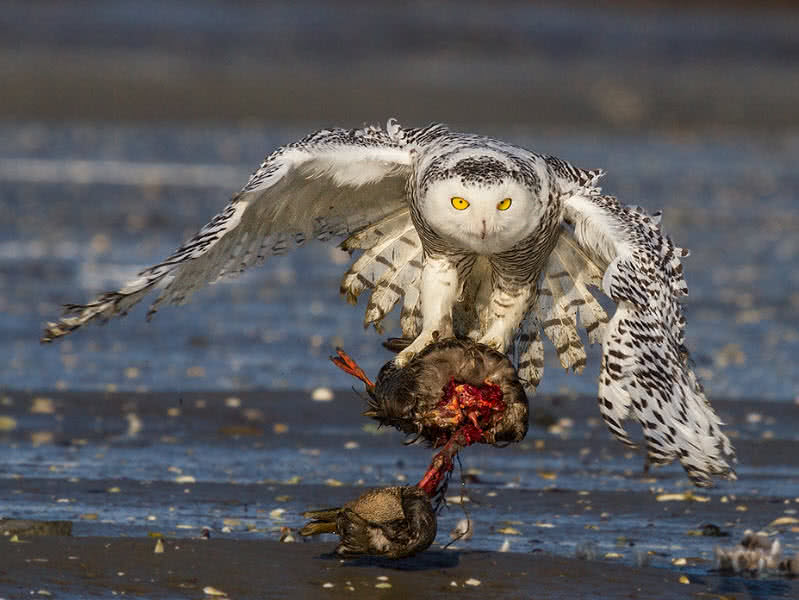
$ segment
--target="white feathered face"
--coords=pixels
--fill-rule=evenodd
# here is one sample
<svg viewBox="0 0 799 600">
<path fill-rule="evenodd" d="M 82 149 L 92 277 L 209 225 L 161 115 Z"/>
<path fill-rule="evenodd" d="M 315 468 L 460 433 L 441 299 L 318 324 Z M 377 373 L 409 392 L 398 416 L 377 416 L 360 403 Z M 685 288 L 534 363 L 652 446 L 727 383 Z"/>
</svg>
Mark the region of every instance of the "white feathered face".
<svg viewBox="0 0 799 600">
<path fill-rule="evenodd" d="M 459 178 L 435 182 L 421 201 L 423 213 L 429 226 L 439 235 L 459 246 L 482 255 L 495 254 L 509 249 L 518 242 L 532 234 L 538 226 L 543 210 L 542 203 L 525 187 L 511 179 L 495 184 L 473 184 L 462 182 Z"/>
</svg>

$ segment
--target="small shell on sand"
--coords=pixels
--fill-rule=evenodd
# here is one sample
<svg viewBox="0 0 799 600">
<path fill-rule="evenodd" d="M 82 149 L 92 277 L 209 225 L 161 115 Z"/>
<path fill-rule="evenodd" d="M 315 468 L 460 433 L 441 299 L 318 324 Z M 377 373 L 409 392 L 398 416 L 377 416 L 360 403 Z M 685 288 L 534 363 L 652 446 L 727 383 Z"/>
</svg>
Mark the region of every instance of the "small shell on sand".
<svg viewBox="0 0 799 600">
<path fill-rule="evenodd" d="M 30 412 L 34 414 L 53 414 L 55 411 L 55 406 L 52 399 L 44 397 L 35 397 L 32 401 L 30 409 Z"/>
<path fill-rule="evenodd" d="M 799 519 L 792 517 L 784 516 L 786 517 L 780 517 L 771 522 L 767 527 L 775 527 L 795 524 L 799 523 Z"/>
<path fill-rule="evenodd" d="M 324 387 L 318 387 L 313 390 L 311 394 L 311 399 L 316 402 L 329 402 L 333 400 L 334 396 L 333 392 L 330 388 Z"/>
<path fill-rule="evenodd" d="M 783 560 L 783 552 L 782 545 L 778 539 L 769 537 L 762 533 L 755 533 L 750 530 L 744 531 L 744 537 L 738 545 L 733 547 L 716 547 L 715 552 L 718 568 L 723 571 L 734 572 L 745 572 L 760 573 L 777 570 L 785 571 L 792 573 L 795 559 L 789 559 Z"/>
<path fill-rule="evenodd" d="M 470 500 L 467 496 L 461 495 L 455 496 L 449 496 L 445 498 L 445 501 L 450 504 L 462 504 L 470 502 Z"/>
<path fill-rule="evenodd" d="M 467 540 L 471 538 L 473 533 L 473 529 L 472 524 L 470 520 L 465 518 L 461 518 L 455 526 L 450 533 L 450 537 L 455 538 L 462 540 Z"/>
<path fill-rule="evenodd" d="M 678 493 L 669 493 L 661 494 L 656 497 L 656 501 L 660 502 L 675 501 L 709 502 L 711 498 L 704 496 L 700 496 L 690 492 Z"/>
</svg>

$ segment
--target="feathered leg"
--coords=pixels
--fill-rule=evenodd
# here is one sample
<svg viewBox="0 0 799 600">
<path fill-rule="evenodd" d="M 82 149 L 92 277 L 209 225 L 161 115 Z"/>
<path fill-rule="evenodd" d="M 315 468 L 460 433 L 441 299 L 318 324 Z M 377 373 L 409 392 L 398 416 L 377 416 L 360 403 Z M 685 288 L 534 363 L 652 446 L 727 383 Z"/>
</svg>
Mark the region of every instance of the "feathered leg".
<svg viewBox="0 0 799 600">
<path fill-rule="evenodd" d="M 437 338 L 441 339 L 453 336 L 452 308 L 459 294 L 459 281 L 457 264 L 448 257 L 438 257 L 434 258 L 428 256 L 424 265 L 421 281 L 421 300 L 423 320 L 422 331 L 410 345 L 399 353 L 395 359 L 395 364 L 399 367 L 403 367 L 418 353 Z"/>
</svg>

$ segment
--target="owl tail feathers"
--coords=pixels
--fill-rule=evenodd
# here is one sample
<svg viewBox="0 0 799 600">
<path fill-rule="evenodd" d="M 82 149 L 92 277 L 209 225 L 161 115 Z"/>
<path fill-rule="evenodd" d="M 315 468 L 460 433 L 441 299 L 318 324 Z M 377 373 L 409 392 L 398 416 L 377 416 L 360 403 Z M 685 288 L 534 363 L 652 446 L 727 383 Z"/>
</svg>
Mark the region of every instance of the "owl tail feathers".
<svg viewBox="0 0 799 600">
<path fill-rule="evenodd" d="M 169 269 L 157 268 L 143 271 L 137 279 L 131 281 L 118 291 L 104 293 L 91 302 L 84 305 L 70 304 L 64 306 L 64 315 L 56 322 L 48 322 L 40 340 L 44 344 L 64 336 L 92 321 L 105 322 L 113 316 L 124 316 L 132 306 L 136 304 L 169 274 Z M 147 315 L 150 318 L 152 312 Z"/>
<path fill-rule="evenodd" d="M 646 309 L 641 309 L 628 302 L 621 302 L 615 315 L 608 324 L 599 379 L 599 408 L 608 428 L 617 439 L 628 446 L 637 447 L 621 424 L 624 419 L 634 417 L 642 425 L 649 461 L 655 464 L 664 464 L 679 460 L 692 482 L 699 487 L 712 487 L 714 478 L 738 479 L 730 463 L 735 463 L 735 453 L 729 438 L 721 431 L 722 422 L 711 406 L 690 366 L 688 355 L 684 348 L 666 328 L 656 328 L 664 321 Z M 658 333 L 641 338 L 637 343 L 631 343 L 630 331 L 647 331 Z"/>
</svg>

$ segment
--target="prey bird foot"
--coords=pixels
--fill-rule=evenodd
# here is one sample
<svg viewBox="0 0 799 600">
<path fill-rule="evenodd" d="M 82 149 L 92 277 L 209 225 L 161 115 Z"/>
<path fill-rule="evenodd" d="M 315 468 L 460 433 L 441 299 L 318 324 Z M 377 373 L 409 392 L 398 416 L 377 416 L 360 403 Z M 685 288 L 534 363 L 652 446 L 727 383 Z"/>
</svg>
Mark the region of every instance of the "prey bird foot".
<svg viewBox="0 0 799 600">
<path fill-rule="evenodd" d="M 373 390 L 374 388 L 374 384 L 356 362 L 341 348 L 337 348 L 336 351 L 338 356 L 334 357 L 331 356 L 330 359 L 335 365 L 343 371 L 360 380 L 366 385 L 368 389 Z"/>
<path fill-rule="evenodd" d="M 445 449 L 435 455 L 427 471 L 417 485 L 417 487 L 424 491 L 428 497 L 432 498 L 436 496 L 436 493 L 440 486 L 446 479 L 447 475 L 454 469 L 454 463 L 452 459 L 448 454 L 445 445 Z"/>
</svg>

